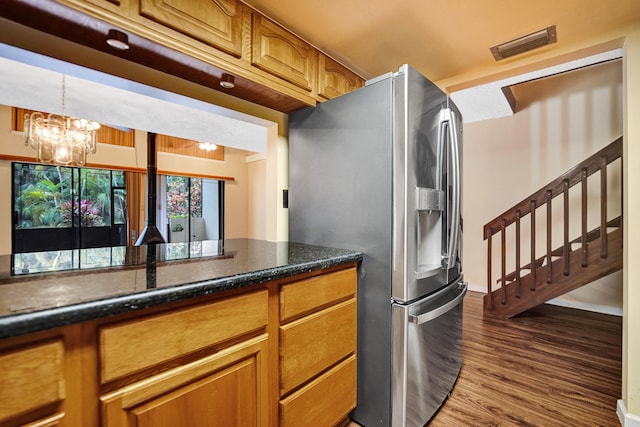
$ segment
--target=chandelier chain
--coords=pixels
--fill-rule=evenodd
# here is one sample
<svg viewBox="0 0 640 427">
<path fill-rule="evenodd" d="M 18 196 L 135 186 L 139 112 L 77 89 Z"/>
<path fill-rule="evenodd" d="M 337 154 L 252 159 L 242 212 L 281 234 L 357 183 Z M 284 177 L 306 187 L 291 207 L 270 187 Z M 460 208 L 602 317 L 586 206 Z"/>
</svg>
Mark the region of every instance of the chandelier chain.
<svg viewBox="0 0 640 427">
<path fill-rule="evenodd" d="M 62 116 L 64 116 L 65 110 L 65 106 L 66 86 L 66 78 L 65 74 L 62 74 L 62 84 L 61 93 L 62 97 L 61 102 L 62 113 L 61 111 Z"/>
</svg>

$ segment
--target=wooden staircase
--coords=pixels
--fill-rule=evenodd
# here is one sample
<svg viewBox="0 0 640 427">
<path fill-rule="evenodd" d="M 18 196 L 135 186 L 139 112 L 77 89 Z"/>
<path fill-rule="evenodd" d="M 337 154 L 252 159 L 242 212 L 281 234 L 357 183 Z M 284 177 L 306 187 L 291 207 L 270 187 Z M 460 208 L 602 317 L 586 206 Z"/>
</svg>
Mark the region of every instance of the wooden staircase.
<svg viewBox="0 0 640 427">
<path fill-rule="evenodd" d="M 622 213 L 622 191 L 618 206 L 609 206 L 607 175 L 617 166 L 622 180 L 622 136 L 609 145 L 499 216 L 484 226 L 484 238 L 488 243 L 488 292 L 484 299 L 484 316 L 509 318 L 570 291 L 622 269 L 623 252 Z M 600 201 L 598 226 L 588 231 L 588 206 L 588 194 L 593 194 L 594 180 Z M 576 226 L 576 221 L 570 222 L 570 206 L 574 206 L 578 200 L 580 205 L 580 235 L 570 240 L 570 226 Z M 499 258 L 499 277 L 496 281 L 498 288 L 492 289 L 493 258 Z M 553 248 L 553 236 L 560 231 L 562 243 Z M 537 243 L 540 239 L 545 241 L 545 251 L 541 256 Z M 499 234 L 500 248 L 494 248 L 492 236 Z M 606 217 L 610 211 L 617 211 L 620 216 L 610 220 Z M 561 207 L 554 210 L 554 203 L 557 196 L 561 202 Z M 561 221 L 553 219 L 559 211 L 563 214 Z M 598 172 L 601 179 L 588 179 Z M 543 215 L 545 227 L 539 227 Z"/>
</svg>

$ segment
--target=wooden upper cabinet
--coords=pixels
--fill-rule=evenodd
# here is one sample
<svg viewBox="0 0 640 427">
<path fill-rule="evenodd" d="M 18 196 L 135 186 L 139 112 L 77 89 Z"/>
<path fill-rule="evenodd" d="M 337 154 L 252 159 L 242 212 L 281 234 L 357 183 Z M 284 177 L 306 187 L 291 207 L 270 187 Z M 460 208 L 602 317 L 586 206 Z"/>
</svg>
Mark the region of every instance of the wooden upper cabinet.
<svg viewBox="0 0 640 427">
<path fill-rule="evenodd" d="M 214 47 L 239 58 L 242 53 L 242 4 L 234 0 L 140 0 L 140 14 L 161 24 L 206 43 Z"/>
<path fill-rule="evenodd" d="M 79 10 L 84 12 L 88 11 L 93 14 L 104 17 L 103 12 L 105 11 L 122 16 L 130 16 L 132 12 L 137 14 L 137 4 L 137 0 L 55 0 L 58 2 Z"/>
<path fill-rule="evenodd" d="M 324 54 L 319 53 L 318 78 L 318 95 L 323 98 L 330 99 L 352 91 L 364 86 L 365 80 L 350 70 Z"/>
<path fill-rule="evenodd" d="M 315 74 L 317 59 L 317 51 L 312 46 L 267 18 L 257 13 L 253 13 L 252 26 L 252 64 L 257 67 L 292 83 L 308 91 L 312 91 L 315 85 Z"/>
</svg>

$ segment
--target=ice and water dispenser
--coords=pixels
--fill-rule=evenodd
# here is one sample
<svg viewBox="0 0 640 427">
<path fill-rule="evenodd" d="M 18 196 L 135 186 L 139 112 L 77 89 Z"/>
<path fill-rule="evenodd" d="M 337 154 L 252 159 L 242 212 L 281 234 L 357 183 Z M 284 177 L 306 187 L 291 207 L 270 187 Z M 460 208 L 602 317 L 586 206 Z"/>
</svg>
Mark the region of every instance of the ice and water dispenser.
<svg viewBox="0 0 640 427">
<path fill-rule="evenodd" d="M 443 242 L 447 241 L 443 237 L 443 218 L 445 198 L 443 191 L 438 189 L 417 187 L 416 190 L 417 232 L 417 258 L 416 279 L 422 279 L 436 274 L 441 271 L 442 265 Z"/>
</svg>

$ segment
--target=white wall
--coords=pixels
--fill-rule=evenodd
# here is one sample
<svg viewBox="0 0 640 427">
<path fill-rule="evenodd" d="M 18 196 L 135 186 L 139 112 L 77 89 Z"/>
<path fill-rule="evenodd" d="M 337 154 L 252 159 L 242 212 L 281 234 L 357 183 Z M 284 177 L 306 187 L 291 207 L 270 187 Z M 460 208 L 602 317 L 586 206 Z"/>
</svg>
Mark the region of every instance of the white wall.
<svg viewBox="0 0 640 427">
<path fill-rule="evenodd" d="M 482 235 L 483 225 L 622 135 L 622 68 L 620 60 L 522 85 L 514 90 L 518 103 L 518 112 L 509 117 L 466 124 L 464 128 L 464 200 L 464 262 L 465 276 L 473 290 L 487 291 L 487 244 Z M 622 314 L 622 273 L 616 273 L 553 301 L 559 304 L 618 314 Z M 621 177 L 619 169 L 618 174 L 609 180 L 611 206 L 617 206 L 613 200 L 621 195 Z M 571 218 L 576 227 L 572 226 L 570 238 L 579 236 L 579 209 L 573 209 Z M 590 196 L 590 204 L 597 213 L 598 199 Z M 593 221 L 599 221 L 599 215 L 589 215 L 589 224 L 593 229 Z M 610 219 L 620 214 L 619 210 L 608 214 Z M 537 239 L 538 247 L 542 249 L 542 239 Z M 525 260 L 529 256 L 526 251 L 521 255 Z M 494 262 L 494 268 L 499 268 L 499 262 Z M 554 209 L 554 216 L 561 212 Z M 561 239 L 561 233 L 554 234 Z"/>
</svg>

